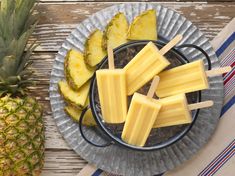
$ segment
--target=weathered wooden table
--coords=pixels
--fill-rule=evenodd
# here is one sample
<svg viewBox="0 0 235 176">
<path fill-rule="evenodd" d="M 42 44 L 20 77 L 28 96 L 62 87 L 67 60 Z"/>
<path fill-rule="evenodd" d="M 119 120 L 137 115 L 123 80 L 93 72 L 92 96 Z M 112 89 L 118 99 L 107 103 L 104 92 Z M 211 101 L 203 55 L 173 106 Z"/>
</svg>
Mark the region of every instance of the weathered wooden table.
<svg viewBox="0 0 235 176">
<path fill-rule="evenodd" d="M 34 78 L 39 82 L 35 89 L 31 89 L 32 94 L 36 96 L 44 106 L 45 110 L 44 118 L 46 127 L 46 151 L 44 171 L 42 175 L 47 176 L 70 176 L 75 175 L 88 163 L 71 150 L 67 145 L 58 131 L 55 124 L 50 107 L 48 90 L 49 84 L 50 74 L 55 55 L 63 41 L 76 26 L 79 23 L 91 14 L 106 7 L 108 7 L 121 2 L 108 2 L 107 0 L 104 2 L 100 2 L 69 0 L 41 0 L 38 9 L 42 14 L 40 22 L 35 31 L 31 40 L 36 40 L 40 45 L 33 56 L 34 63 L 33 66 L 37 74 Z M 152 3 L 158 3 L 175 10 L 182 14 L 200 28 L 210 40 L 235 16 L 235 2 L 229 1 L 225 2 L 219 1 L 209 2 L 209 3 L 197 1 L 198 2 L 183 2 L 178 0 L 178 2 L 168 2 L 164 1 Z"/>
</svg>

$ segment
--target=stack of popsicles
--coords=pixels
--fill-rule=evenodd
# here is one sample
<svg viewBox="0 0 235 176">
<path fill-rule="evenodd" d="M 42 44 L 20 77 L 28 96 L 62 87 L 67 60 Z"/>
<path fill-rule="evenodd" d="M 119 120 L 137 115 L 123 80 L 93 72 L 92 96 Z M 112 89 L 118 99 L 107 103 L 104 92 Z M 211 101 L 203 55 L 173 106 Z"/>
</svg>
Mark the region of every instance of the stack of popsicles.
<svg viewBox="0 0 235 176">
<path fill-rule="evenodd" d="M 150 41 L 123 69 L 115 69 L 112 49 L 108 46 L 108 53 L 109 69 L 101 70 L 96 71 L 97 83 L 103 119 L 107 123 L 111 123 L 113 124 L 125 122 L 122 134 L 123 141 L 136 146 L 144 146 L 152 128 L 156 128 L 191 123 L 192 120 L 190 111 L 196 109 L 209 107 L 213 105 L 213 101 L 207 101 L 188 105 L 185 93 L 206 89 L 209 87 L 207 76 L 213 76 L 228 72 L 231 68 L 227 67 L 206 71 L 204 69 L 204 65 L 202 60 L 200 60 L 165 71 L 162 71 L 170 64 L 168 61 L 163 55 L 169 51 L 173 47 L 182 39 L 182 35 L 178 35 L 160 50 Z M 154 78 L 148 93 L 147 96 L 135 92 L 149 81 L 152 79 Z M 127 107 L 127 95 L 133 95 L 129 110 Z M 154 91 L 160 99 L 153 99 Z"/>
</svg>

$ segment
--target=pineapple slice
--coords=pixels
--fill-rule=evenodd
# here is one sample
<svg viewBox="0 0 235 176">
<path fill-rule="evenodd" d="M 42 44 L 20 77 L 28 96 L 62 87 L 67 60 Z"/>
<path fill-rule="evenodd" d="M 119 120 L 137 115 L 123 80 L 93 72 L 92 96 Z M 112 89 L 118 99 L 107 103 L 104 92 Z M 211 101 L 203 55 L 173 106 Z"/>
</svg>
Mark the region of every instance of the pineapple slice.
<svg viewBox="0 0 235 176">
<path fill-rule="evenodd" d="M 131 40 L 157 40 L 157 26 L 156 11 L 154 10 L 147 10 L 135 18 L 130 26 L 128 31 L 127 38 Z"/>
<path fill-rule="evenodd" d="M 91 78 L 95 70 L 94 68 L 91 68 L 85 64 L 84 58 L 82 53 L 79 52 L 74 50 L 70 50 L 67 55 L 66 59 L 65 60 L 65 66 L 64 64 L 65 69 L 65 73 L 66 79 L 71 88 L 75 90 L 79 90 L 79 88 Z"/>
<path fill-rule="evenodd" d="M 82 110 L 76 108 L 76 107 L 69 105 L 65 107 L 65 110 L 68 115 L 75 121 L 78 122 L 80 118 L 82 111 Z M 88 126 L 95 126 L 96 124 L 95 120 L 94 119 L 90 108 L 85 114 L 84 117 L 82 124 Z"/>
<path fill-rule="evenodd" d="M 110 47 L 115 48 L 127 42 L 127 41 L 128 23 L 126 18 L 124 14 L 122 13 L 117 13 L 112 19 L 106 27 L 106 28 L 103 39 L 103 47 L 106 51 L 107 47 L 107 45 L 112 46 Z"/>
<path fill-rule="evenodd" d="M 89 36 L 85 44 L 85 49 L 84 54 L 85 62 L 92 67 L 98 64 L 106 55 L 106 53 L 104 49 L 103 51 L 102 44 L 103 32 L 99 31 L 101 30 L 96 30 Z"/>
<path fill-rule="evenodd" d="M 88 82 L 77 91 L 73 90 L 66 81 L 60 81 L 58 84 L 59 89 L 62 95 L 66 101 L 67 102 L 72 105 L 78 107 L 80 109 L 82 109 L 85 105 L 87 97 L 88 97 L 89 89 L 90 82 Z"/>
</svg>

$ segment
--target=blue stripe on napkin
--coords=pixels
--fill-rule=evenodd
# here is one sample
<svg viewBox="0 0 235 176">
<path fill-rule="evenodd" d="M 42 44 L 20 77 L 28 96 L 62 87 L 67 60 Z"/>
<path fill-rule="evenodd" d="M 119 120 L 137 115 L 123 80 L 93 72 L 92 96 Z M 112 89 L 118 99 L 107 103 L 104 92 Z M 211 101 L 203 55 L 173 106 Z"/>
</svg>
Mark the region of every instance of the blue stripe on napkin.
<svg viewBox="0 0 235 176">
<path fill-rule="evenodd" d="M 233 32 L 228 38 L 216 52 L 216 53 L 219 58 L 219 54 L 220 55 L 225 51 L 227 47 L 235 41 L 235 32 Z M 231 107 L 235 104 L 235 96 L 233 96 L 223 107 L 221 111 L 221 116 Z"/>
<path fill-rule="evenodd" d="M 97 169 L 92 175 L 93 176 L 100 176 L 100 175 L 103 171 L 101 169 Z"/>
<path fill-rule="evenodd" d="M 211 176 L 215 174 L 235 153 L 235 138 L 218 156 L 209 164 L 208 165 L 198 176 Z"/>
<path fill-rule="evenodd" d="M 234 41 L 235 37 L 235 32 L 233 32 L 233 33 L 223 44 L 216 52 L 217 57 L 219 57 L 228 46 Z"/>
<path fill-rule="evenodd" d="M 232 106 L 235 104 L 235 96 L 233 96 L 233 98 L 228 101 L 223 107 L 221 112 L 221 116 Z"/>
</svg>

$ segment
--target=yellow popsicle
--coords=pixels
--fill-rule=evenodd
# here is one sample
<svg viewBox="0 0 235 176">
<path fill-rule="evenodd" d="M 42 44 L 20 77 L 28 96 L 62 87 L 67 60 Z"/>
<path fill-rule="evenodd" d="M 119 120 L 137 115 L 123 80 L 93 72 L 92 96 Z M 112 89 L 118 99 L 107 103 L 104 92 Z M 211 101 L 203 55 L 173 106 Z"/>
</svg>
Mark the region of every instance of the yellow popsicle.
<svg viewBox="0 0 235 176">
<path fill-rule="evenodd" d="M 182 35 L 177 35 L 159 51 L 157 47 L 151 42 L 150 42 L 123 68 L 126 72 L 127 92 L 128 95 L 131 95 L 149 81 L 157 74 L 161 72 L 164 69 L 170 64 L 168 60 L 163 56 L 166 53 L 173 47 L 182 39 Z"/>
<path fill-rule="evenodd" d="M 127 93 L 129 95 L 131 95 L 149 81 L 157 74 L 165 68 L 170 64 L 167 59 L 164 58 L 159 52 L 159 51 L 155 45 L 151 42 L 149 42 L 123 69 L 126 71 Z"/>
<path fill-rule="evenodd" d="M 204 65 L 202 60 L 198 60 L 191 63 L 176 67 L 172 69 L 163 72 L 159 74 L 159 76 L 161 80 L 157 88 L 156 92 L 157 96 L 161 98 L 181 93 L 186 93 L 204 89 L 207 89 L 209 86 L 204 68 Z"/>
<path fill-rule="evenodd" d="M 176 95 L 168 97 L 158 100 L 158 104 L 159 102 L 162 106 L 160 110 L 156 120 L 153 126 L 153 128 L 157 128 L 162 127 L 177 125 L 191 123 L 192 121 L 191 112 L 189 111 L 196 109 L 204 108 L 209 107 L 213 105 L 213 101 L 206 101 L 198 103 L 188 105 L 187 100 L 185 94 L 180 94 Z"/>
<path fill-rule="evenodd" d="M 156 86 L 154 90 L 153 87 L 157 84 L 152 84 L 152 85 L 149 92 L 147 96 L 137 93 L 133 95 L 129 110 L 127 116 L 126 120 L 122 134 L 122 140 L 129 144 L 139 146 L 144 146 L 153 126 L 154 123 L 157 117 L 159 111 L 161 107 L 161 104 L 156 100 L 152 98 L 152 94 L 153 95 L 156 88 Z M 151 90 L 153 90 L 153 93 L 151 93 Z"/>
<path fill-rule="evenodd" d="M 223 73 L 225 73 L 231 70 L 231 67 L 224 67 L 207 71 L 205 71 L 203 62 L 202 60 L 198 60 L 191 63 L 176 67 L 172 69 L 163 72 L 159 74 L 160 80 L 160 82 L 158 86 L 156 91 L 156 95 L 161 98 L 182 93 L 187 93 L 205 89 L 209 88 L 209 84 L 208 81 L 207 76 L 212 76 L 219 75 Z"/>
<path fill-rule="evenodd" d="M 113 56 L 112 49 L 108 48 L 109 62 L 109 69 L 104 69 L 96 71 L 96 75 L 98 90 L 100 103 L 101 107 L 102 115 L 103 118 L 106 123 L 122 123 L 125 121 L 127 112 L 127 103 L 126 84 L 125 71 L 121 69 L 114 69 Z"/>
<path fill-rule="evenodd" d="M 154 124 L 153 127 L 154 128 L 169 126 L 177 125 L 182 124 L 191 123 L 192 119 L 191 114 L 188 108 L 187 100 L 185 94 L 177 94 L 179 95 L 172 96 L 158 100 L 162 107 Z"/>
</svg>

